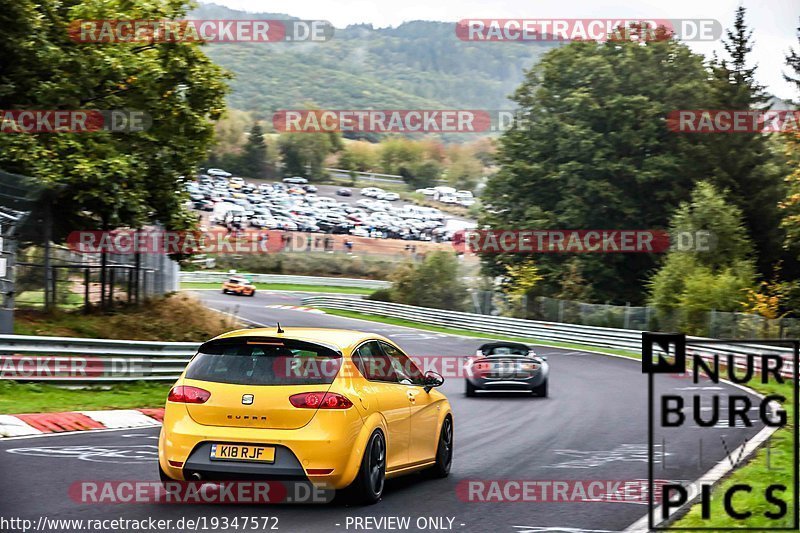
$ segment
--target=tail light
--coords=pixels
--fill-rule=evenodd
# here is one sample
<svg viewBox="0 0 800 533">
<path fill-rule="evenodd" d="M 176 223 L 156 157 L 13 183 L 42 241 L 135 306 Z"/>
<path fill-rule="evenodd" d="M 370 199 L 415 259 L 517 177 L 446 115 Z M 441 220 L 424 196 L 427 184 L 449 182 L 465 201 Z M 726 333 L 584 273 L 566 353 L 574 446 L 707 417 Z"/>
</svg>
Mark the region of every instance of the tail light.
<svg viewBox="0 0 800 533">
<path fill-rule="evenodd" d="M 298 408 L 321 409 L 347 409 L 353 406 L 351 401 L 344 396 L 336 393 L 327 392 L 310 392 L 292 395 L 289 399 L 293 406 Z"/>
<path fill-rule="evenodd" d="M 485 362 L 477 362 L 479 363 L 474 363 L 473 368 L 474 372 L 480 372 L 480 373 L 489 371 L 491 368 L 491 363 Z"/>
<path fill-rule="evenodd" d="M 168 401 L 178 403 L 203 404 L 210 398 L 211 394 L 210 392 L 200 388 L 191 386 L 175 386 L 170 391 L 168 397 Z"/>
</svg>

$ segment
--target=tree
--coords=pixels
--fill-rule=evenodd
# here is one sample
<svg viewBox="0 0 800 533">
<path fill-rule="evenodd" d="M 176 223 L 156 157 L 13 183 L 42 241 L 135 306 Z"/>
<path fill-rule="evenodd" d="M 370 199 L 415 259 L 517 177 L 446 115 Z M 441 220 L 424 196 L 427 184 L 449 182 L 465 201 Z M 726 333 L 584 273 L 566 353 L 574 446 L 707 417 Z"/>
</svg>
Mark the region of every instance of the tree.
<svg viewBox="0 0 800 533">
<path fill-rule="evenodd" d="M 701 108 L 708 99 L 703 58 L 675 40 L 640 42 L 574 42 L 548 52 L 527 76 L 512 98 L 527 123 L 518 123 L 500 137 L 496 158 L 500 170 L 488 180 L 482 199 L 486 208 L 480 222 L 496 229 L 649 229 L 666 227 L 671 213 L 704 175 L 703 150 L 697 139 L 668 132 L 663 118 L 674 109 Z M 543 293 L 557 294 L 566 264 L 575 262 L 582 277 L 588 281 L 587 293 L 595 300 L 620 303 L 644 301 L 646 276 L 655 265 L 654 257 L 644 254 L 585 254 L 581 256 L 546 254 L 536 258 L 543 278 Z M 520 254 L 485 255 L 482 259 L 488 274 L 502 275 L 506 264 L 525 260 Z"/>
<path fill-rule="evenodd" d="M 260 178 L 264 178 L 269 174 L 270 168 L 270 162 L 268 159 L 268 147 L 264 137 L 264 133 L 262 127 L 256 122 L 252 127 L 246 143 L 243 149 L 237 171 L 244 176 Z"/>
<path fill-rule="evenodd" d="M 785 134 L 784 138 L 785 144 L 785 152 L 789 169 L 789 174 L 785 179 L 787 186 L 787 194 L 780 204 L 783 213 L 782 226 L 786 232 L 786 246 L 796 251 L 800 241 L 800 133 L 796 131 Z M 787 81 L 794 83 L 800 94 L 800 50 L 791 49 L 786 58 L 787 65 L 792 69 L 793 73 L 783 75 Z M 797 29 L 798 40 L 800 43 L 800 28 Z"/>
<path fill-rule="evenodd" d="M 385 173 L 395 174 L 399 174 L 401 167 L 409 169 L 423 161 L 425 153 L 425 147 L 419 143 L 409 139 L 397 136 L 399 137 L 389 137 L 379 144 L 380 154 L 380 163 Z"/>
<path fill-rule="evenodd" d="M 393 283 L 389 295 L 392 301 L 412 305 L 442 309 L 459 310 L 465 310 L 468 294 L 466 288 L 460 279 L 458 262 L 454 254 L 442 251 L 429 253 L 422 263 L 416 266 L 409 263 L 400 268 L 392 276 Z"/>
<path fill-rule="evenodd" d="M 530 305 L 528 298 L 543 279 L 536 265 L 532 260 L 511 265 L 507 265 L 503 286 L 503 291 L 508 298 L 509 310 L 512 316 L 526 317 L 528 309 Z"/>
<path fill-rule="evenodd" d="M 468 147 L 456 145 L 452 145 L 448 147 L 447 152 L 449 163 L 446 170 L 446 177 L 450 184 L 457 188 L 472 190 L 476 187 L 478 181 L 483 175 L 483 166 Z"/>
<path fill-rule="evenodd" d="M 663 265 L 650 280 L 650 304 L 656 307 L 661 319 L 669 321 L 694 333 L 701 333 L 706 324 L 703 318 L 708 311 L 739 311 L 743 309 L 748 291 L 755 286 L 755 267 L 752 259 L 753 247 L 748 237 L 741 210 L 726 200 L 726 192 L 720 191 L 708 182 L 700 182 L 692 193 L 691 201 L 681 205 L 673 217 L 670 226 L 671 234 L 675 236 L 682 232 L 695 235 L 700 231 L 708 231 L 713 237 L 713 248 L 708 251 L 683 251 L 676 249 L 671 250 L 664 259 Z"/>
<path fill-rule="evenodd" d="M 434 186 L 441 173 L 441 165 L 433 160 L 427 160 L 415 165 L 410 169 L 401 166 L 400 174 L 405 182 L 411 187 L 415 189 L 420 188 L 426 188 Z"/>
<path fill-rule="evenodd" d="M 280 152 L 283 164 L 283 176 L 306 176 L 312 179 L 320 179 L 325 175 L 324 162 L 328 155 L 336 151 L 338 134 L 298 133 L 282 133 L 278 139 L 278 148 Z"/>
<path fill-rule="evenodd" d="M 6 27 L 0 48 L 3 60 L 0 70 L 0 109 L 98 109 L 103 110 L 126 109 L 147 112 L 149 127 L 145 131 L 0 135 L 0 169 L 37 178 L 56 190 L 53 205 L 54 230 L 52 236 L 56 242 L 75 229 L 107 229 L 124 225 L 136 227 L 158 221 L 170 229 L 186 229 L 196 222 L 183 206 L 182 177 L 194 174 L 197 164 L 204 159 L 213 136 L 213 122 L 222 114 L 226 90 L 224 73 L 205 56 L 197 43 L 154 43 L 146 46 L 79 44 L 68 39 L 69 23 L 75 20 L 124 19 L 184 19 L 187 9 L 181 0 L 136 3 L 120 0 L 93 2 L 42 0 L 2 1 L 0 20 Z"/>
<path fill-rule="evenodd" d="M 763 276 L 771 276 L 773 267 L 783 257 L 781 248 L 783 237 L 780 228 L 780 213 L 778 205 L 785 193 L 779 167 L 776 163 L 776 157 L 771 153 L 766 136 L 760 133 L 738 133 L 734 134 L 702 135 L 708 147 L 709 180 L 720 189 L 728 189 L 729 199 L 742 210 L 746 226 L 758 252 L 757 265 Z M 769 99 L 762 86 L 756 80 L 757 65 L 750 66 L 750 55 L 753 49 L 752 31 L 748 29 L 745 20 L 746 10 L 741 5 L 736 12 L 734 26 L 726 32 L 726 37 L 723 41 L 726 57 L 722 59 L 715 58 L 711 64 L 711 100 L 709 109 L 730 110 L 753 110 L 763 108 Z"/>
</svg>

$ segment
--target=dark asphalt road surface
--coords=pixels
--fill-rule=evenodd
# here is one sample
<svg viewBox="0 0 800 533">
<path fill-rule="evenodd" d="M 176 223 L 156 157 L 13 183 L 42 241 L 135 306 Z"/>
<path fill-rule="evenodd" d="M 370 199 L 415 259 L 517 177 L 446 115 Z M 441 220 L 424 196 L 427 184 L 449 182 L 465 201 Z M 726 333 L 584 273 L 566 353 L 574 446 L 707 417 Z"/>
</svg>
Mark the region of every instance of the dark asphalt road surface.
<svg viewBox="0 0 800 533">
<path fill-rule="evenodd" d="M 154 518 L 262 516 L 277 516 L 279 531 L 300 532 L 355 531 L 347 517 L 411 517 L 411 531 L 417 531 L 417 517 L 452 517 L 452 530 L 473 532 L 594 531 L 622 531 L 647 513 L 644 503 L 575 502 L 571 503 L 473 503 L 460 500 L 454 488 L 463 480 L 647 480 L 647 383 L 638 362 L 579 351 L 541 347 L 538 353 L 548 356 L 551 367 L 550 397 L 545 399 L 522 395 L 500 395 L 465 398 L 463 379 L 450 378 L 441 389 L 451 401 L 455 420 L 455 457 L 450 478 L 434 481 L 417 474 L 388 483 L 382 502 L 370 507 L 348 507 L 341 504 L 252 506 L 148 504 L 85 504 L 74 501 L 67 493 L 74 482 L 94 480 L 157 481 L 157 429 L 126 430 L 0 441 L 0 468 L 4 481 L 0 487 L 0 515 L 38 520 L 42 514 L 50 518 Z M 391 338 L 413 355 L 465 355 L 474 353 L 481 340 L 275 307 L 300 304 L 301 294 L 260 292 L 253 298 L 226 296 L 213 291 L 197 292 L 208 305 L 263 325 L 340 327 L 376 332 Z M 697 479 L 735 448 L 761 428 L 756 427 L 672 431 L 663 446 L 657 445 L 656 478 L 685 482 Z M 658 387 L 690 395 L 699 389 L 690 380 L 666 379 Z M 700 437 L 705 441 L 701 459 L 696 452 Z"/>
</svg>

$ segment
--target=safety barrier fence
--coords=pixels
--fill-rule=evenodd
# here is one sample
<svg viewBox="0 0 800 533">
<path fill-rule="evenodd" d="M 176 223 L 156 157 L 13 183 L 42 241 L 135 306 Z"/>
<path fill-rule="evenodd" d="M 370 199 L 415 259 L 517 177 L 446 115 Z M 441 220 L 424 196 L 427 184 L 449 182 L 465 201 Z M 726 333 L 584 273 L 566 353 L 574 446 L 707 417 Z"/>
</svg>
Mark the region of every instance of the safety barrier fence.
<svg viewBox="0 0 800 533">
<path fill-rule="evenodd" d="M 180 283 L 220 283 L 233 276 L 244 277 L 255 283 L 276 284 L 284 284 L 318 286 L 354 287 L 360 288 L 377 289 L 390 287 L 391 283 L 387 281 L 363 279 L 285 275 L 250 273 L 238 273 L 234 274 L 223 272 L 199 271 L 195 272 L 180 272 Z"/>
<path fill-rule="evenodd" d="M 176 379 L 199 346 L 199 343 L 177 343 L 14 335 L 0 335 L 0 378 L 33 381 L 76 383 L 97 383 L 134 380 L 169 381 Z M 430 325 L 461 329 L 493 335 L 509 336 L 554 343 L 568 343 L 600 348 L 622 350 L 635 354 L 641 351 L 641 331 L 544 322 L 443 310 L 335 296 L 314 296 L 302 299 L 304 305 L 351 311 L 409 320 Z M 729 356 L 736 367 L 743 367 L 747 357 L 753 357 L 753 367 L 760 368 L 763 354 L 778 355 L 784 360 L 783 374 L 791 377 L 794 359 L 792 347 L 732 343 L 733 344 L 695 345 L 690 348 L 709 360 L 715 352 L 724 364 Z"/>
</svg>

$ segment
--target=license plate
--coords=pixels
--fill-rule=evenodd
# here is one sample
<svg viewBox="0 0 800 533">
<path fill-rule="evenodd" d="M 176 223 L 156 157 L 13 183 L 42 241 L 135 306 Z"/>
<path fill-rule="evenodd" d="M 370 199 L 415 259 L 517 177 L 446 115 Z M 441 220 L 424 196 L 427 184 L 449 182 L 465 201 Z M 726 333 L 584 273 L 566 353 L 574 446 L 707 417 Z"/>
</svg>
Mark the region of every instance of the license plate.
<svg viewBox="0 0 800 533">
<path fill-rule="evenodd" d="M 214 444 L 211 449 L 210 455 L 210 459 L 215 460 L 229 460 L 244 461 L 265 462 L 272 463 L 275 459 L 275 447 Z"/>
</svg>

